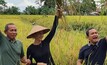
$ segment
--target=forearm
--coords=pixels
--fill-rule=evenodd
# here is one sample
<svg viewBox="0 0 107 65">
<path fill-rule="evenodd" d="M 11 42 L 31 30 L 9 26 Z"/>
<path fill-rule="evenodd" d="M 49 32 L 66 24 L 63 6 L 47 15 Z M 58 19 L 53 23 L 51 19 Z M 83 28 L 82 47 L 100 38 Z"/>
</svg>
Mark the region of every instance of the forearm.
<svg viewBox="0 0 107 65">
<path fill-rule="evenodd" d="M 77 60 L 77 65 L 82 65 L 82 62 L 84 61 L 80 60 Z"/>
<path fill-rule="evenodd" d="M 49 43 L 52 39 L 56 31 L 56 29 L 58 25 L 58 18 L 59 17 L 55 16 L 52 28 L 48 35 L 47 36 L 44 40 L 45 42 Z"/>
<path fill-rule="evenodd" d="M 28 62 L 27 61 L 27 58 L 24 56 L 25 57 L 21 58 L 21 62 L 24 63 Z"/>
<path fill-rule="evenodd" d="M 31 61 L 24 56 L 21 60 L 21 62 L 27 65 L 30 65 L 31 63 Z"/>
<path fill-rule="evenodd" d="M 55 15 L 54 20 L 52 27 L 52 29 L 51 30 L 57 29 L 56 28 L 58 25 L 58 18 L 59 20 L 58 16 Z"/>
<path fill-rule="evenodd" d="M 83 65 L 79 62 L 77 62 L 77 65 Z"/>
</svg>

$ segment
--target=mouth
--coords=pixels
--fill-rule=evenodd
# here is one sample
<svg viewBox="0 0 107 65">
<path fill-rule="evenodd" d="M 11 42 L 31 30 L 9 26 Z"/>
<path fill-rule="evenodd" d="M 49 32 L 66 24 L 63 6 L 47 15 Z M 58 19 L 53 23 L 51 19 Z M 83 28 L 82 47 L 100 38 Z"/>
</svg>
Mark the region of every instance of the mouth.
<svg viewBox="0 0 107 65">
<path fill-rule="evenodd" d="M 98 39 L 98 36 L 94 36 L 93 39 Z"/>
</svg>

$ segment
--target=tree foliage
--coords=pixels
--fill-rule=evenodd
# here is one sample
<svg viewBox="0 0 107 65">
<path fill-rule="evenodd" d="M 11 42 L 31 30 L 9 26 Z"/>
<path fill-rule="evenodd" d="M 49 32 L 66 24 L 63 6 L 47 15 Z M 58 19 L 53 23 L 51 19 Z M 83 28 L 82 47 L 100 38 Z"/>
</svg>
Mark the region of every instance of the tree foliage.
<svg viewBox="0 0 107 65">
<path fill-rule="evenodd" d="M 25 8 L 24 13 L 27 14 L 31 15 L 38 14 L 38 13 L 37 9 L 33 6 L 29 6 Z"/>
<path fill-rule="evenodd" d="M 58 1 L 59 3 L 57 4 L 61 4 L 61 5 L 63 8 L 64 12 L 68 15 L 89 15 L 91 12 L 96 11 L 96 5 L 94 0 L 35 0 L 39 2 L 40 6 L 39 8 L 35 8 L 34 6 L 27 6 L 23 12 L 22 11 L 23 14 L 32 15 L 38 14 L 39 15 L 43 15 L 41 14 L 46 15 L 53 15 L 55 12 L 55 7 Z M 12 6 L 14 7 L 7 7 L 6 4 L 5 0 L 0 0 L 0 6 L 1 4 L 0 9 L 0 14 L 20 14 L 20 12 L 18 11 L 20 11 L 18 7 Z M 105 5 L 102 5 L 101 7 L 101 14 L 103 15 L 107 15 L 107 0 L 101 0 L 101 3 Z M 44 1 L 44 5 L 40 5 L 43 3 Z M 36 3 L 35 4 L 36 6 Z"/>
<path fill-rule="evenodd" d="M 0 6 L 1 4 L 0 9 L 0 14 L 3 14 L 5 10 L 5 8 L 6 6 L 7 8 L 6 3 L 4 0 L 0 0 Z"/>
<path fill-rule="evenodd" d="M 4 11 L 4 14 L 13 14 L 11 15 L 15 14 L 13 15 L 20 14 L 19 9 L 18 7 L 13 6 L 8 8 Z"/>
</svg>

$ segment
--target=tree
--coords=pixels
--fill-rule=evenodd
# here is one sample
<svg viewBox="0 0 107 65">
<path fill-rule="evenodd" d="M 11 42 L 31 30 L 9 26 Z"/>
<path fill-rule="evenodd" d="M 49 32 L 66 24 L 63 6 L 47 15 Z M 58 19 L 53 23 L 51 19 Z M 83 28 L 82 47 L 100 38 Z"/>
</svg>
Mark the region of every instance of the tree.
<svg viewBox="0 0 107 65">
<path fill-rule="evenodd" d="M 51 8 L 55 8 L 55 0 L 44 0 L 40 0 L 41 3 L 44 1 L 44 6 Z"/>
<path fill-rule="evenodd" d="M 25 8 L 24 13 L 27 14 L 31 15 L 38 14 L 38 10 L 34 8 L 36 7 L 33 6 L 29 6 Z"/>
<path fill-rule="evenodd" d="M 55 0 L 39 0 L 37 1 L 36 2 L 36 3 L 39 2 L 40 8 L 37 9 L 39 15 L 40 14 L 49 15 L 50 14 L 54 14 L 55 4 Z M 41 6 L 41 2 L 42 4 L 44 1 L 44 5 Z"/>
<path fill-rule="evenodd" d="M 0 0 L 0 6 L 1 4 L 0 9 L 0 13 L 3 13 L 5 11 L 5 7 L 7 7 L 6 4 L 7 3 L 3 0 Z"/>
<path fill-rule="evenodd" d="M 87 15 L 91 12 L 96 11 L 96 5 L 94 0 L 83 0 L 83 1 L 80 8 L 80 13 L 83 14 L 87 14 Z"/>
<path fill-rule="evenodd" d="M 19 9 L 18 7 L 13 6 L 8 8 L 7 8 L 5 12 L 5 14 L 16 14 L 14 15 L 20 14 Z"/>
<path fill-rule="evenodd" d="M 107 15 L 107 0 L 101 0 L 102 5 L 101 8 L 101 14 L 103 15 Z"/>
</svg>

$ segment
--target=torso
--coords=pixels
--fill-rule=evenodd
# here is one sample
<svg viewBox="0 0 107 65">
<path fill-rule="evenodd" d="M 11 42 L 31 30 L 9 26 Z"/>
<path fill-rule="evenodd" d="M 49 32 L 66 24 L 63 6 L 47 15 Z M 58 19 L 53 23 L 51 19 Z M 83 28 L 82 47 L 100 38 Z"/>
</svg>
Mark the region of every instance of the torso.
<svg viewBox="0 0 107 65">
<path fill-rule="evenodd" d="M 96 65 L 94 64 L 103 65 L 106 55 L 107 47 L 107 43 L 105 39 L 101 39 L 98 43 L 98 45 L 93 46 L 89 46 L 87 45 L 82 48 L 81 53 L 83 53 L 84 57 L 85 60 L 87 65 L 89 65 L 91 62 L 91 65 Z"/>
</svg>

